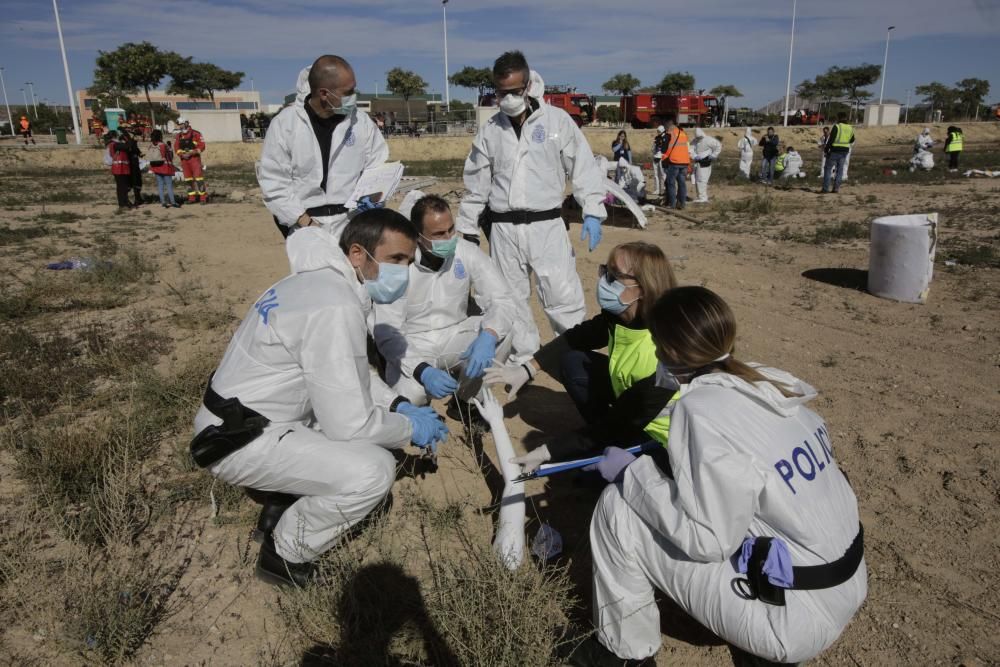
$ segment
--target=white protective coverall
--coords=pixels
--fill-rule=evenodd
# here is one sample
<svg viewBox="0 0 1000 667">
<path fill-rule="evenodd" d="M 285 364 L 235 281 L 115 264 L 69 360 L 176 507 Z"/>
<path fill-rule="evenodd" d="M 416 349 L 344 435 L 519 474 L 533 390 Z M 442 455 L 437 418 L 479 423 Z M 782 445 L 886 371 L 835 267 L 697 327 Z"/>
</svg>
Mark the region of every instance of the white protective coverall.
<svg viewBox="0 0 1000 667">
<path fill-rule="evenodd" d="M 509 339 L 517 311 L 509 286 L 488 256 L 473 243 L 460 238 L 454 255 L 446 260 L 436 272 L 421 262 L 424 250 L 418 246 L 415 262 L 410 265 L 410 278 L 406 294 L 394 303 L 375 306 L 373 335 L 378 349 L 387 360 L 386 379 L 395 391 L 415 405 L 426 405 L 429 400 L 425 388 L 413 377 L 417 367 L 425 363 L 441 370 L 451 370 L 463 364 L 459 358 L 483 329 L 490 329 L 498 334 L 498 362 L 506 361 L 501 356 L 505 348 L 509 351 Z M 474 289 L 474 300 L 484 315 L 469 317 L 468 312 L 469 298 Z"/>
<path fill-rule="evenodd" d="M 695 137 L 690 146 L 690 154 L 694 170 L 695 183 L 698 195 L 696 203 L 705 203 L 709 202 L 708 193 L 708 185 L 712 170 L 711 165 L 703 166 L 698 161 L 709 158 L 713 161 L 719 158 L 722 148 L 722 143 L 713 137 L 706 135 L 702 129 L 695 129 Z"/>
<path fill-rule="evenodd" d="M 781 180 L 786 179 L 804 177 L 803 166 L 803 161 L 801 155 L 796 151 L 790 150 L 786 152 L 784 164 L 784 169 L 781 174 Z"/>
<path fill-rule="evenodd" d="M 395 458 L 386 450 L 404 447 L 411 439 L 412 427 L 406 416 L 388 411 L 396 395 L 370 370 L 366 353 L 366 317 L 372 303 L 356 274 L 329 234 L 310 226 L 289 237 L 288 251 L 300 273 L 285 278 L 268 289 L 253 306 L 234 335 L 213 378 L 212 387 L 223 398 L 234 398 L 271 420 L 261 436 L 209 468 L 211 473 L 228 484 L 302 496 L 284 514 L 273 532 L 277 554 L 289 562 L 308 562 L 332 546 L 336 537 L 374 510 L 388 494 L 395 477 Z M 222 421 L 203 405 L 195 417 L 195 433 Z"/>
<path fill-rule="evenodd" d="M 836 641 L 867 595 L 867 573 L 863 559 L 853 577 L 839 586 L 820 590 L 787 590 L 785 606 L 775 606 L 739 595 L 733 581 L 740 578 L 732 558 L 747 536 L 773 536 L 786 542 L 793 566 L 826 564 L 842 557 L 860 530 L 856 496 L 833 458 L 829 432 L 821 417 L 804 406 L 817 391 L 785 372 L 758 367 L 761 372 L 790 386 L 800 397 L 786 398 L 770 383 L 754 385 L 725 372 L 702 375 L 683 387 L 672 411 L 668 455 L 674 478 L 669 479 L 647 455 L 626 467 L 622 483 L 609 485 L 600 498 L 592 520 L 590 534 L 594 563 L 594 616 L 600 642 L 621 658 L 641 659 L 656 653 L 661 642 L 659 613 L 654 598 L 654 587 L 666 592 L 685 611 L 724 640 L 770 661 L 799 662 L 813 657 Z"/>
<path fill-rule="evenodd" d="M 822 178 L 824 173 L 826 158 L 826 144 L 828 140 L 828 135 L 821 133 L 816 143 L 820 156 L 820 165 L 818 177 Z"/>
<path fill-rule="evenodd" d="M 751 127 L 747 127 L 744 135 L 737 144 L 737 148 L 740 153 L 739 171 L 747 178 L 750 179 L 751 167 L 753 161 L 754 151 L 756 145 L 756 141 Z"/>
<path fill-rule="evenodd" d="M 622 187 L 626 192 L 635 202 L 639 202 L 645 199 L 646 194 L 645 177 L 640 166 L 631 164 L 624 158 L 619 158 L 618 165 L 616 172 L 616 183 Z"/>
<path fill-rule="evenodd" d="M 933 169 L 934 165 L 934 157 L 931 151 L 934 143 L 930 133 L 930 128 L 924 128 L 920 135 L 916 138 L 914 146 L 914 154 L 911 160 L 911 165 L 910 170 L 915 171 L 916 169 L 929 170 Z"/>
<path fill-rule="evenodd" d="M 296 101 L 273 118 L 265 137 L 260 161 L 257 167 L 257 175 L 266 207 L 282 225 L 292 227 L 307 209 L 334 204 L 344 205 L 349 199 L 364 169 L 375 167 L 385 162 L 389 154 L 388 148 L 379 130 L 367 113 L 357 110 L 338 124 L 333 132 L 325 191 L 321 187 L 323 168 L 320 147 L 304 105 L 309 92 L 308 67 L 299 73 Z M 338 239 L 348 219 L 348 213 L 331 216 L 313 216 L 314 220 Z"/>
<path fill-rule="evenodd" d="M 514 211 L 543 211 L 562 208 L 567 176 L 571 181 L 573 195 L 582 208 L 584 216 L 593 216 L 603 221 L 607 216 L 603 203 L 606 194 L 605 179 L 583 134 L 566 112 L 543 102 L 544 85 L 537 73 L 532 70 L 528 94 L 537 105 L 525 121 L 519 138 L 508 117 L 500 110 L 480 127 L 464 167 L 464 183 L 468 193 L 462 200 L 456 225 L 459 233 L 479 235 L 478 217 L 487 205 L 495 213 Z M 586 311 L 583 288 L 576 269 L 574 252 L 562 219 L 558 215 L 550 219 L 525 224 L 493 223 L 490 241 L 490 255 L 510 285 L 519 313 L 519 323 L 515 328 L 513 343 L 516 356 L 528 358 L 540 347 L 540 336 L 530 310 L 530 272 L 534 272 L 539 299 L 555 333 L 560 334 L 584 320 Z"/>
</svg>

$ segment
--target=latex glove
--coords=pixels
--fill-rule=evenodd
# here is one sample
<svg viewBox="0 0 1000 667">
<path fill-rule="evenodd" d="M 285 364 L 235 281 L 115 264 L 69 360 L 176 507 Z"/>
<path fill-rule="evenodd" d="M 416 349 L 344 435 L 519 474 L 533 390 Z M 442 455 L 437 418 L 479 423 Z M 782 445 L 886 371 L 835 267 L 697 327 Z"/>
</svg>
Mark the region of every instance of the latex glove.
<svg viewBox="0 0 1000 667">
<path fill-rule="evenodd" d="M 361 212 L 377 208 L 382 208 L 386 205 L 383 201 L 377 202 L 372 202 L 370 196 L 366 196 L 357 201 L 356 211 Z"/>
<path fill-rule="evenodd" d="M 550 453 L 546 445 L 543 445 L 525 455 L 512 458 L 509 462 L 521 465 L 522 474 L 527 474 L 535 472 L 544 463 L 548 462 L 551 458 Z"/>
<path fill-rule="evenodd" d="M 620 482 L 623 476 L 625 468 L 637 459 L 635 456 L 622 448 L 614 447 L 606 447 L 602 460 L 591 466 L 586 466 L 583 470 L 597 470 L 608 483 L 613 483 Z"/>
<path fill-rule="evenodd" d="M 456 391 L 458 387 L 458 382 L 448 372 L 429 366 L 424 369 L 420 375 L 419 381 L 427 390 L 429 394 L 435 398 L 441 398 L 450 395 Z"/>
<path fill-rule="evenodd" d="M 524 364 L 518 365 L 507 365 L 499 367 L 491 367 L 485 371 L 484 380 L 485 384 L 489 385 L 498 384 L 509 387 L 506 398 L 510 401 L 515 399 L 519 390 L 533 378 L 533 374 L 529 371 L 530 361 Z"/>
<path fill-rule="evenodd" d="M 491 365 L 496 354 L 497 339 L 495 335 L 488 331 L 483 330 L 460 357 L 463 360 L 468 359 L 465 369 L 466 376 L 470 378 L 477 378 L 482 376 L 487 367 Z"/>
<path fill-rule="evenodd" d="M 588 250 L 591 252 L 596 248 L 600 241 L 602 236 L 601 221 L 597 218 L 593 216 L 584 216 L 580 240 L 588 240 L 589 236 Z"/>
<path fill-rule="evenodd" d="M 418 407 L 408 402 L 402 402 L 396 408 L 396 412 L 405 416 L 410 420 L 412 428 L 411 443 L 420 448 L 427 448 L 436 453 L 438 444 L 446 441 L 449 434 L 447 426 L 435 411 L 429 407 Z"/>
</svg>

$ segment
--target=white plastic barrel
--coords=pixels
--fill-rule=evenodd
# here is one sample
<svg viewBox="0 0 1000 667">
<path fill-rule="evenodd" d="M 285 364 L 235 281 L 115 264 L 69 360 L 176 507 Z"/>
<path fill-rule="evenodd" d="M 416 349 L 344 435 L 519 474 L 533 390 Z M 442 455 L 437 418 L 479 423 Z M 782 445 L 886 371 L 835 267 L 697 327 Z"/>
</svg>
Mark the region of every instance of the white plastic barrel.
<svg viewBox="0 0 1000 667">
<path fill-rule="evenodd" d="M 937 213 L 888 216 L 875 219 L 871 224 L 870 239 L 870 254 L 868 280 L 868 292 L 877 296 L 903 302 L 926 303 L 932 276 L 937 237 Z"/>
</svg>

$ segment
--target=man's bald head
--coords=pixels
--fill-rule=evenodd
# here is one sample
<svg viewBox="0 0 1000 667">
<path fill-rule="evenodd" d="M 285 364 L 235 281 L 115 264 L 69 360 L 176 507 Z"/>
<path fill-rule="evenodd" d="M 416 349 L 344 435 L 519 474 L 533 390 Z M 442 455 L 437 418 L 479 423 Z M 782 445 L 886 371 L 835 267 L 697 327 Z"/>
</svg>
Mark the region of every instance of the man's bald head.
<svg viewBox="0 0 1000 667">
<path fill-rule="evenodd" d="M 332 89 L 338 89 L 343 85 L 345 76 L 349 74 L 353 80 L 353 69 L 345 59 L 335 55 L 323 55 L 312 64 L 308 79 L 311 93 L 317 93 L 321 88 Z"/>
</svg>

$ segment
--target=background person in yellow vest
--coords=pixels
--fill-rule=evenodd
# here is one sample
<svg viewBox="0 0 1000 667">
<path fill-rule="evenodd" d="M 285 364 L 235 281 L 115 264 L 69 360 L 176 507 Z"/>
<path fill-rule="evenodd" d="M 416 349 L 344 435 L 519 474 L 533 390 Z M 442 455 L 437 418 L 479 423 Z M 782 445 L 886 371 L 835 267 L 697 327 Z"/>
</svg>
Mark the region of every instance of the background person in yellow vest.
<svg viewBox="0 0 1000 667">
<path fill-rule="evenodd" d="M 485 375 L 485 383 L 509 385 L 508 399 L 515 399 L 518 391 L 541 370 L 558 378 L 574 402 L 587 425 L 574 431 L 552 436 L 545 445 L 512 460 L 530 473 L 546 461 L 563 461 L 598 454 L 607 446 L 620 444 L 631 445 L 653 439 L 666 444 L 669 418 L 663 414 L 674 393 L 673 388 L 656 386 L 656 366 L 655 349 L 646 321 L 647 310 L 661 294 L 674 286 L 676 281 L 669 262 L 659 246 L 643 242 L 631 242 L 614 247 L 600 271 L 596 296 L 602 311 L 593 318 L 570 329 L 538 350 L 534 357 L 521 365 L 489 368 Z M 608 354 L 597 352 L 606 347 Z"/>
<path fill-rule="evenodd" d="M 837 171 L 834 177 L 832 192 L 838 192 L 843 178 L 843 166 L 851 146 L 855 140 L 853 127 L 846 122 L 846 114 L 840 113 L 838 117 L 838 121 L 831 130 L 826 146 L 826 159 L 824 170 L 822 193 L 830 193 L 832 171 Z"/>
<path fill-rule="evenodd" d="M 661 160 L 666 176 L 667 208 L 684 209 L 687 199 L 687 192 L 686 177 L 690 167 L 690 158 L 687 133 L 678 127 L 674 119 L 670 118 L 666 121 L 667 139 L 667 145 Z"/>
<path fill-rule="evenodd" d="M 949 172 L 958 172 L 959 159 L 962 151 L 963 151 L 964 137 L 962 130 L 956 126 L 949 126 L 947 130 L 947 137 L 944 149 L 945 153 L 948 154 L 949 160 L 948 168 Z"/>
</svg>

